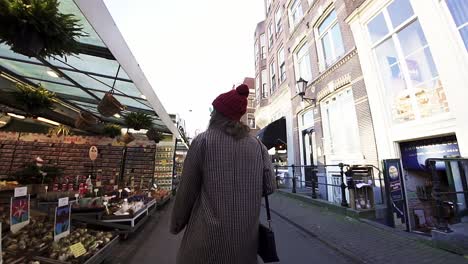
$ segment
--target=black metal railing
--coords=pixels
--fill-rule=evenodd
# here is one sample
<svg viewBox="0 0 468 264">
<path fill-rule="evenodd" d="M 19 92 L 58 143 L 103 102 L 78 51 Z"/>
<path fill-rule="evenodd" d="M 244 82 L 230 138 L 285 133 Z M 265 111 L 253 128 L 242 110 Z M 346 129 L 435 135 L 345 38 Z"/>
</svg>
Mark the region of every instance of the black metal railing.
<svg viewBox="0 0 468 264">
<path fill-rule="evenodd" d="M 349 207 L 346 189 L 348 188 L 348 184 L 352 184 L 356 168 L 368 168 L 377 171 L 377 178 L 375 173 L 371 173 L 369 176 L 372 180 L 372 185 L 376 186 L 377 181 L 380 189 L 380 199 L 378 199 L 378 204 L 383 204 L 383 181 L 380 170 L 376 167 L 372 165 L 365 165 L 353 166 L 342 163 L 337 164 L 331 164 L 315 166 L 309 165 L 299 165 L 275 166 L 275 169 L 278 189 L 289 190 L 293 193 L 304 193 L 314 199 L 319 199 L 338 204 L 344 207 Z M 292 172 L 292 176 L 289 176 L 289 172 L 284 172 L 285 169 Z M 281 177 L 281 170 L 283 170 L 283 177 Z"/>
</svg>

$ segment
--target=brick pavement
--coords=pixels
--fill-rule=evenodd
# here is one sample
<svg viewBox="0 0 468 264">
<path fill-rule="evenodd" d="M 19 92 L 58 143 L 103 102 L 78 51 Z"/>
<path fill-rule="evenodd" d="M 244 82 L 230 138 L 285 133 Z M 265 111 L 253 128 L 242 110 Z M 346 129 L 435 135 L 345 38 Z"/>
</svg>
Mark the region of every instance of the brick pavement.
<svg viewBox="0 0 468 264">
<path fill-rule="evenodd" d="M 274 212 L 273 219 L 279 217 L 290 222 L 310 234 L 316 237 L 324 243 L 361 263 L 370 263 L 374 264 L 385 263 L 385 264 L 396 263 L 400 264 L 407 263 L 421 264 L 425 263 L 438 264 L 436 263 L 453 264 L 468 263 L 468 259 L 436 248 L 408 235 L 394 229 L 380 228 L 355 219 L 331 212 L 325 208 L 317 207 L 289 197 L 283 194 L 277 193 L 270 197 L 270 204 L 271 208 Z"/>
</svg>

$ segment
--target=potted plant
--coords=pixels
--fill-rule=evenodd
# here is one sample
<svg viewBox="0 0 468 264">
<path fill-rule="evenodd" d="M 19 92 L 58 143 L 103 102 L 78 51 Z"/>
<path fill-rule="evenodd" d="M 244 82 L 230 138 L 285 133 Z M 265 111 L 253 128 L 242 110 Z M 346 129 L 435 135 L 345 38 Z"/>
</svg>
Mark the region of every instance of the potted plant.
<svg viewBox="0 0 468 264">
<path fill-rule="evenodd" d="M 149 140 L 153 140 L 154 142 L 159 143 L 164 137 L 163 133 L 159 131 L 153 127 L 147 131 L 146 135 Z"/>
<path fill-rule="evenodd" d="M 125 116 L 125 123 L 127 127 L 132 128 L 137 131 L 141 129 L 148 129 L 152 127 L 152 122 L 153 120 L 150 115 L 140 112 L 131 112 Z"/>
<path fill-rule="evenodd" d="M 5 43 L 9 45 L 13 51 L 23 54 L 30 57 L 36 56 L 41 57 L 49 57 L 55 55 L 63 57 L 63 56 L 78 53 L 79 45 L 77 38 L 86 35 L 79 23 L 79 19 L 75 18 L 73 14 L 63 14 L 59 12 L 59 0 L 0 0 L 0 43 Z"/>
<path fill-rule="evenodd" d="M 121 135 L 122 134 L 121 129 L 122 131 L 122 127 L 120 125 L 114 124 L 106 124 L 103 129 L 103 134 L 112 138 L 114 138 Z"/>
<path fill-rule="evenodd" d="M 96 124 L 97 123 L 97 119 L 91 114 L 87 112 L 80 112 L 79 116 L 78 117 L 75 122 L 75 127 L 81 129 L 86 129 Z"/>
<path fill-rule="evenodd" d="M 98 111 L 104 116 L 109 117 L 121 112 L 121 111 L 125 109 L 125 107 L 112 95 L 112 91 L 106 93 L 100 102 L 98 106 Z"/>
<path fill-rule="evenodd" d="M 31 86 L 18 83 L 16 86 L 18 90 L 14 94 L 17 103 L 21 106 L 23 106 L 25 111 L 29 114 L 35 117 L 39 114 L 44 110 L 49 109 L 53 109 L 54 105 L 55 98 L 55 94 L 40 86 L 37 88 L 31 87 Z"/>
</svg>

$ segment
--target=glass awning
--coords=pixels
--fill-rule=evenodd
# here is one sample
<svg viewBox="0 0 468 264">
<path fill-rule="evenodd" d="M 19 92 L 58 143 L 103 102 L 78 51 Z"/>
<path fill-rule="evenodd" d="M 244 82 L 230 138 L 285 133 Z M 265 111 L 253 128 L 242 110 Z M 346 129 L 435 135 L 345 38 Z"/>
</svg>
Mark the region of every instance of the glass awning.
<svg viewBox="0 0 468 264">
<path fill-rule="evenodd" d="M 115 98 L 127 108 L 120 115 L 135 111 L 150 114 L 154 120 L 154 126 L 161 131 L 170 133 L 169 129 L 161 120 L 144 96 L 117 61 L 82 13 L 73 0 L 60 0 L 60 12 L 73 14 L 79 19 L 87 36 L 79 38 L 80 46 L 80 53 L 74 56 L 45 58 L 30 58 L 14 52 L 6 45 L 0 44 L 0 73 L 4 73 L 26 83 L 34 85 L 41 85 L 54 93 L 65 103 L 81 111 L 88 111 L 103 121 L 123 124 L 123 117 L 105 117 L 99 114 L 97 107 L 106 92 L 113 90 Z M 0 89 L 8 89 L 1 87 Z"/>
</svg>

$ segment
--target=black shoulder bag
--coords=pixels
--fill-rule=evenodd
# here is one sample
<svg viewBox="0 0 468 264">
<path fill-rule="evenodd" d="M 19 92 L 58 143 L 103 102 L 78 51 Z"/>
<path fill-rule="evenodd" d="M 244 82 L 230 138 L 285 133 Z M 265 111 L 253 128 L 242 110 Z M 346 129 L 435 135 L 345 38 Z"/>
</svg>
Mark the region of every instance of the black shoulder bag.
<svg viewBox="0 0 468 264">
<path fill-rule="evenodd" d="M 279 260 L 277 253 L 274 233 L 271 227 L 271 215 L 269 205 L 268 197 L 266 194 L 265 199 L 265 203 L 266 211 L 267 215 L 268 227 L 260 223 L 259 225 L 258 240 L 258 246 L 257 253 L 262 259 L 264 263 L 278 262 Z M 264 168 L 264 174 L 268 173 L 270 175 L 264 175 L 263 179 L 267 179 L 271 177 L 271 171 Z M 262 159 L 264 159 L 263 154 L 262 155 Z"/>
</svg>

